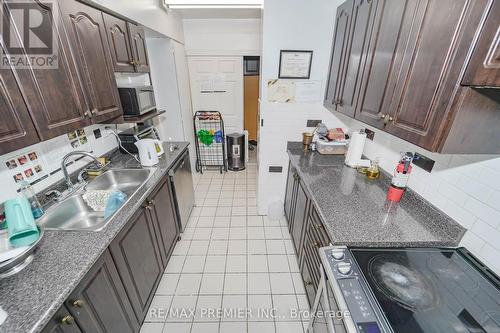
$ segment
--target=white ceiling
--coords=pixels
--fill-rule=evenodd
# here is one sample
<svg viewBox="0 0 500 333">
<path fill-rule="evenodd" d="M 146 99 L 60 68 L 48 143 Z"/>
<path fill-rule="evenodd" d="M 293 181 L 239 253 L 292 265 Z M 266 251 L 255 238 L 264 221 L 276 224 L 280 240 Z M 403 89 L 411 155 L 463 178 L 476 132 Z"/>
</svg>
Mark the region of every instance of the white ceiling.
<svg viewBox="0 0 500 333">
<path fill-rule="evenodd" d="M 170 9 L 181 15 L 183 19 L 240 19 L 261 18 L 261 8 L 176 8 L 174 9 Z"/>
</svg>

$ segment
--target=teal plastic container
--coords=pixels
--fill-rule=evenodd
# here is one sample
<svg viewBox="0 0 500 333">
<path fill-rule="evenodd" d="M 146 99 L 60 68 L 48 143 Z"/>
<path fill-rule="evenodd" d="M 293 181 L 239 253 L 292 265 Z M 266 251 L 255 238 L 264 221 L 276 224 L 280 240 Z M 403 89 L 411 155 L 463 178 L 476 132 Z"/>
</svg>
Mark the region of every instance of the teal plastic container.
<svg viewBox="0 0 500 333">
<path fill-rule="evenodd" d="M 31 205 L 26 197 L 22 196 L 15 199 L 10 199 L 4 203 L 4 207 L 8 228 L 9 241 L 12 245 L 17 247 L 30 245 L 39 238 L 39 231 L 36 225 L 31 208 Z"/>
</svg>

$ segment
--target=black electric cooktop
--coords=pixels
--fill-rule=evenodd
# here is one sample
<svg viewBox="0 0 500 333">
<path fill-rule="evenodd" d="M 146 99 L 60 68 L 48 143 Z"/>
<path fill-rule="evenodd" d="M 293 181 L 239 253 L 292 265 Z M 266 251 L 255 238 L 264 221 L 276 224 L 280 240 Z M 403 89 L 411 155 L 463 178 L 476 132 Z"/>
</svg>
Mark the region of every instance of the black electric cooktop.
<svg viewBox="0 0 500 333">
<path fill-rule="evenodd" d="M 396 333 L 500 333 L 500 288 L 498 281 L 489 278 L 458 249 L 357 249 L 351 248 L 351 252 L 355 258 L 381 308 L 393 329 Z"/>
</svg>

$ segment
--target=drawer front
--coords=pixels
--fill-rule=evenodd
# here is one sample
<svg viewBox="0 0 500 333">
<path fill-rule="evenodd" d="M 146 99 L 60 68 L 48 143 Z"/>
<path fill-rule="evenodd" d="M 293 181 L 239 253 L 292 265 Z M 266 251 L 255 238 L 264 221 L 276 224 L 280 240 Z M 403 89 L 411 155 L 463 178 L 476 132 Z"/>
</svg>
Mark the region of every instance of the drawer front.
<svg viewBox="0 0 500 333">
<path fill-rule="evenodd" d="M 326 230 L 325 229 L 324 225 L 319 216 L 319 215 L 313 205 L 311 205 L 310 213 L 311 225 L 311 231 L 314 235 L 317 241 L 318 240 L 322 245 L 320 246 L 328 246 L 330 242 L 330 239 Z"/>
</svg>

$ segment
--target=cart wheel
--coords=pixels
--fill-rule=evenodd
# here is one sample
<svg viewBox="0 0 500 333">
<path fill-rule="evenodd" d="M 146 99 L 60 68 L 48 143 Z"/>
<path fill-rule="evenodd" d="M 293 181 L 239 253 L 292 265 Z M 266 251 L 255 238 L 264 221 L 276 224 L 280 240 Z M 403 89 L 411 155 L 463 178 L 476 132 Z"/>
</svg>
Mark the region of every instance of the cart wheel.
<svg viewBox="0 0 500 333">
<path fill-rule="evenodd" d="M 196 163 L 195 167 L 197 172 L 201 172 L 202 174 L 202 169 L 200 164 L 198 159 L 196 162 Z"/>
</svg>

